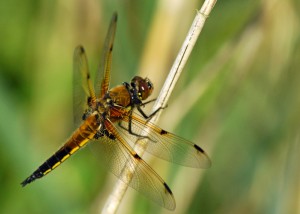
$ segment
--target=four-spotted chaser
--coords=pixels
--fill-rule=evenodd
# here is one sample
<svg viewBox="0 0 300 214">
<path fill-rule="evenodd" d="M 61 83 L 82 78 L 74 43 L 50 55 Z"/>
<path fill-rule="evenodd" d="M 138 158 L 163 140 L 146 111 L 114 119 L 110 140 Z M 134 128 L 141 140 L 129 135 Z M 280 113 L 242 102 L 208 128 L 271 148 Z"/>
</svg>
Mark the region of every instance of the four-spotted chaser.
<svg viewBox="0 0 300 214">
<path fill-rule="evenodd" d="M 145 138 L 149 141 L 146 151 L 162 159 L 181 165 L 198 168 L 208 168 L 211 163 L 209 158 L 205 152 L 197 145 L 164 130 L 147 121 L 162 108 L 160 108 L 149 116 L 140 108 L 152 101 L 144 102 L 151 94 L 153 90 L 153 85 L 149 79 L 136 76 L 132 79 L 130 83 L 125 82 L 121 85 L 109 89 L 113 44 L 116 30 L 117 18 L 117 14 L 114 14 L 111 21 L 106 38 L 104 48 L 104 54 L 101 66 L 96 75 L 95 88 L 93 85 L 90 76 L 86 54 L 82 46 L 78 46 L 74 52 L 74 91 L 73 89 L 74 122 L 79 126 L 63 146 L 53 155 L 48 159 L 35 171 L 20 184 L 24 186 L 46 175 L 67 159 L 73 154 L 88 143 L 95 146 L 98 155 L 112 173 L 124 182 L 160 205 L 170 210 L 174 210 L 176 205 L 172 192 L 168 186 L 164 181 L 133 149 L 133 145 L 136 140 Z M 132 177 L 128 178 L 121 175 L 125 166 L 130 168 L 132 172 Z M 143 130 L 147 130 L 146 135 L 141 134 Z"/>
</svg>

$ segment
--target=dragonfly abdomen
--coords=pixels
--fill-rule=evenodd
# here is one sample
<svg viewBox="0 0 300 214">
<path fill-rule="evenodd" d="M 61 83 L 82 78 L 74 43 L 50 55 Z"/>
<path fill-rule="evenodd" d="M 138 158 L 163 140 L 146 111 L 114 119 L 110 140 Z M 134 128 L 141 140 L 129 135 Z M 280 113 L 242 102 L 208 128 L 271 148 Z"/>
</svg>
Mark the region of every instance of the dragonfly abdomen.
<svg viewBox="0 0 300 214">
<path fill-rule="evenodd" d="M 89 140 L 92 139 L 99 129 L 100 125 L 98 121 L 98 115 L 96 114 L 92 114 L 72 135 L 62 147 L 54 154 L 48 159 L 35 171 L 26 179 L 21 183 L 23 187 L 37 179 L 42 177 L 49 173 L 82 147 L 86 145 Z"/>
</svg>

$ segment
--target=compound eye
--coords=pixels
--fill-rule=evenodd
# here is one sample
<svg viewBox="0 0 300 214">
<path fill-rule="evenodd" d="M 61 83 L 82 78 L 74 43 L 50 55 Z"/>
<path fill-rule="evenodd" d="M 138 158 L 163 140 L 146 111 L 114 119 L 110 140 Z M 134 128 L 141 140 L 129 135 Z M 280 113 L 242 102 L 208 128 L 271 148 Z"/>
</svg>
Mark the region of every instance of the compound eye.
<svg viewBox="0 0 300 214">
<path fill-rule="evenodd" d="M 152 93 L 153 89 L 153 85 L 149 79 L 148 78 L 144 78 L 146 79 L 142 79 L 144 80 L 140 82 L 140 90 L 142 94 L 142 100 L 144 100 L 148 98 Z"/>
<path fill-rule="evenodd" d="M 149 81 L 147 81 L 147 85 L 149 90 L 152 90 L 153 86 L 151 82 Z"/>
<path fill-rule="evenodd" d="M 138 92 L 138 95 L 141 100 L 145 100 L 146 99 L 152 94 L 153 89 L 153 85 L 149 79 L 147 78 L 145 78 L 145 79 L 138 76 L 136 76 L 131 80 L 131 84 L 134 89 L 135 87 Z"/>
</svg>

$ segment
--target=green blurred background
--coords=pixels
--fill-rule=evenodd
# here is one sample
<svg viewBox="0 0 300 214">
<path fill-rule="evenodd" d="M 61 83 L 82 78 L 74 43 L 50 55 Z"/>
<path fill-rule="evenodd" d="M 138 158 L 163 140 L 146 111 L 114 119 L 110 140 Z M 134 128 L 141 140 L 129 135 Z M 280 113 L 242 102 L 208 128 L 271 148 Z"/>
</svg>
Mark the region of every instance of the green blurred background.
<svg viewBox="0 0 300 214">
<path fill-rule="evenodd" d="M 146 156 L 146 160 L 168 183 L 175 195 L 177 206 L 175 213 L 300 213 L 300 174 L 299 170 L 300 152 L 300 72 L 299 1 L 285 0 L 245 1 L 219 0 L 207 21 L 189 60 L 169 102 L 169 107 L 163 112 L 159 125 L 198 144 L 208 152 L 213 164 L 209 170 L 198 170 L 178 166 Z M 131 1 L 72 0 L 58 1 L 13 0 L 0 2 L 0 101 L 0 179 L 1 183 L 0 198 L 0 213 L 96 213 L 100 212 L 117 179 L 104 169 L 88 148 L 81 151 L 43 179 L 21 188 L 20 183 L 28 176 L 60 146 L 74 130 L 72 122 L 72 57 L 74 48 L 79 44 L 85 45 L 91 70 L 96 71 L 100 59 L 102 46 L 111 15 L 116 10 L 119 15 L 118 26 L 113 57 L 112 86 L 128 80 L 137 73 L 151 78 L 155 85 L 156 96 L 177 54 L 196 12 L 202 5 L 202 1 L 189 0 Z M 169 213 L 130 189 L 122 202 L 119 213 Z"/>
</svg>

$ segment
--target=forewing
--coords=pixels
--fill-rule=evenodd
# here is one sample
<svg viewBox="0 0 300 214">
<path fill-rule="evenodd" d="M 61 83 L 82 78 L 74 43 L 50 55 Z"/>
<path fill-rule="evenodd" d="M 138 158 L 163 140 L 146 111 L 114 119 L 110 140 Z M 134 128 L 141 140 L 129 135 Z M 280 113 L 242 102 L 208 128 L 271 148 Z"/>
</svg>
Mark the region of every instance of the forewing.
<svg viewBox="0 0 300 214">
<path fill-rule="evenodd" d="M 74 51 L 73 62 L 73 106 L 74 124 L 77 125 L 81 123 L 82 121 L 82 116 L 84 112 L 87 108 L 87 98 L 89 97 L 91 98 L 91 102 L 95 102 L 95 94 L 93 86 L 91 81 L 90 76 L 87 59 L 84 48 L 81 46 L 77 46 Z"/>
<path fill-rule="evenodd" d="M 117 13 L 114 13 L 112 17 L 108 31 L 106 37 L 104 45 L 102 59 L 101 58 L 99 69 L 96 75 L 95 82 L 96 95 L 97 97 L 101 97 L 107 92 L 109 88 L 110 78 L 111 67 L 112 57 L 113 45 L 115 36 L 117 21 Z"/>
<path fill-rule="evenodd" d="M 189 141 L 185 139 L 164 130 L 160 128 L 152 123 L 145 121 L 142 117 L 135 113 L 133 113 L 131 123 L 133 133 L 138 134 L 142 136 L 148 136 L 149 140 L 147 144 L 146 151 L 160 158 L 180 165 L 197 168 L 208 168 L 211 166 L 211 162 L 208 156 L 203 149 Z M 134 142 L 139 139 L 134 135 L 129 133 L 128 128 L 129 116 L 125 116 L 121 124 L 123 128 L 117 128 L 121 133 L 127 137 L 130 138 L 129 142 Z"/>
<path fill-rule="evenodd" d="M 142 159 L 136 154 L 121 135 L 117 131 L 113 124 L 107 121 L 105 126 L 109 132 L 116 138 L 104 136 L 96 140 L 91 143 L 92 149 L 97 151 L 97 157 L 99 157 L 104 166 L 121 180 L 128 185 L 163 207 L 164 207 L 170 210 L 174 210 L 176 205 L 173 195 L 171 191 L 167 185 L 159 175 Z"/>
</svg>

